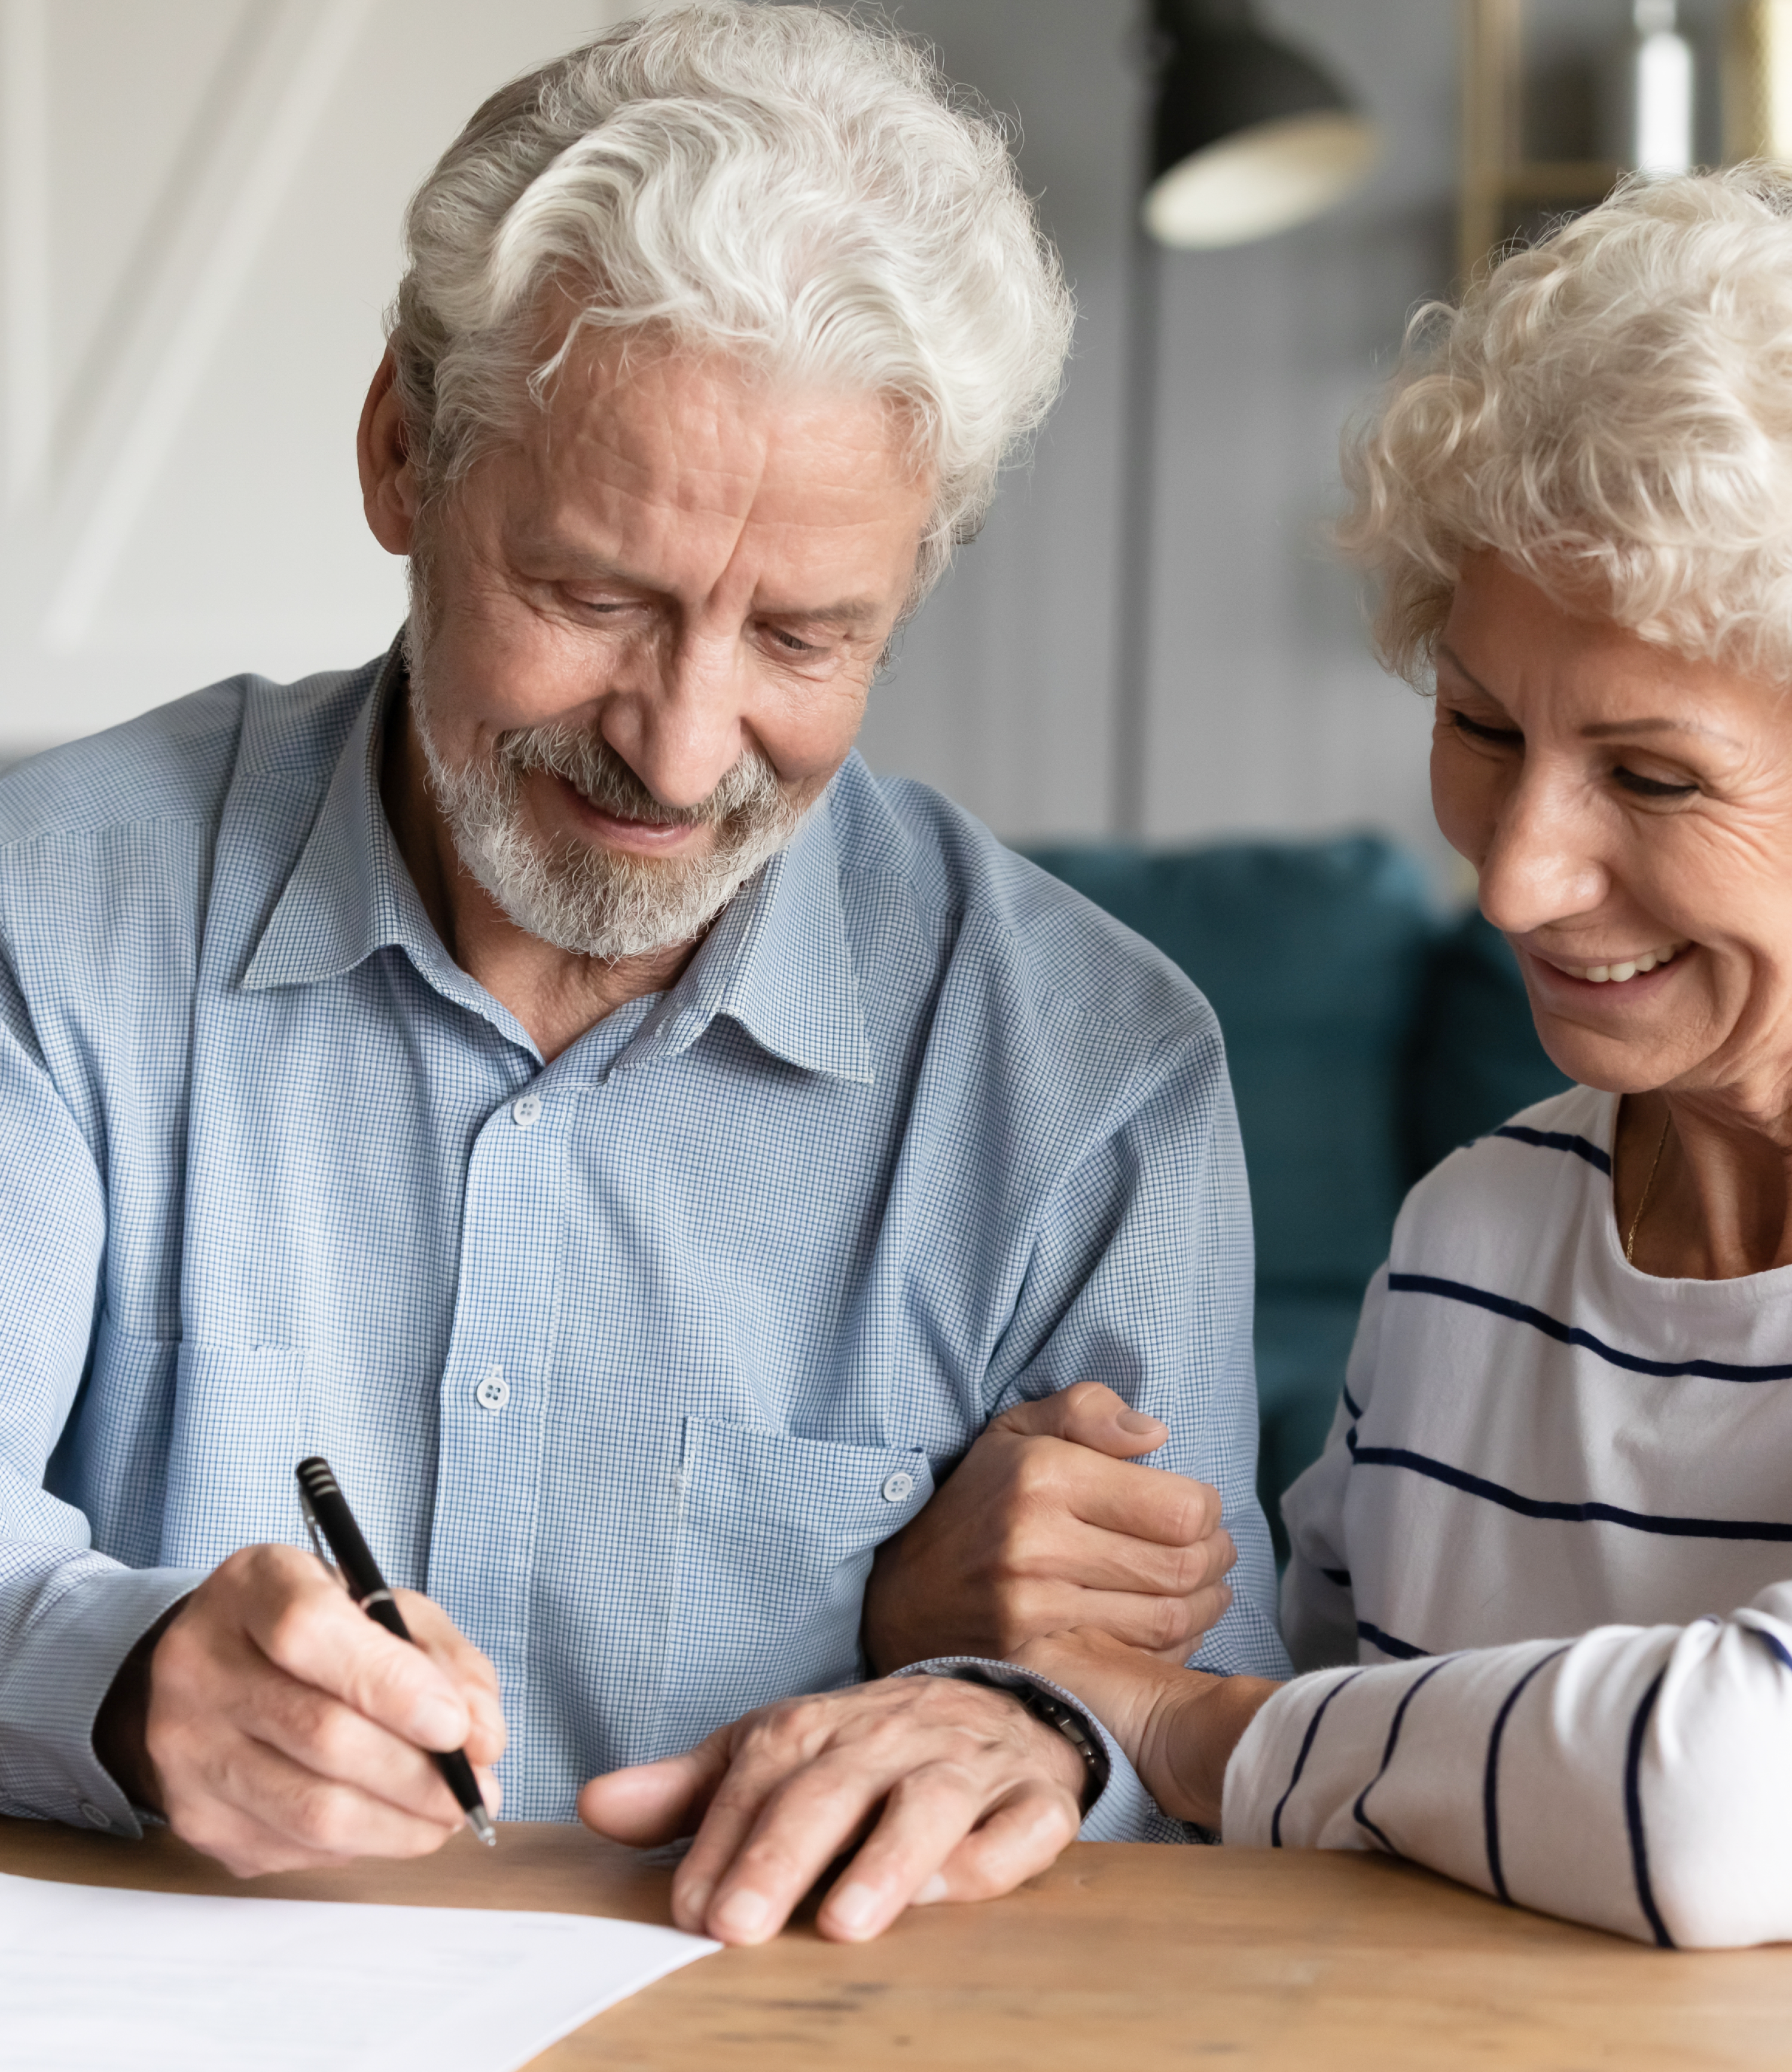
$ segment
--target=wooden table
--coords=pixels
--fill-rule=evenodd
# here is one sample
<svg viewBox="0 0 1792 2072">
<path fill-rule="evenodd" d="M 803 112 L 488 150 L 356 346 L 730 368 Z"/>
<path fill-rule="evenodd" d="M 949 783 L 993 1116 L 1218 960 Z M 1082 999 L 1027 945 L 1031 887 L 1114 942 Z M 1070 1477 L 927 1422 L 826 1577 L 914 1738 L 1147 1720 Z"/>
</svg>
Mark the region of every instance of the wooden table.
<svg viewBox="0 0 1792 2072">
<path fill-rule="evenodd" d="M 1384 1858 L 1083 1844 L 1013 1897 L 985 1906 L 918 1911 L 870 1946 L 833 1946 L 800 1925 L 768 1947 L 707 1958 L 605 2014 L 536 2061 L 538 2072 L 652 2067 L 655 2072 L 809 2072 L 809 2068 L 1001 2072 L 1160 2072 L 1213 2065 L 1341 2072 L 1490 2066 L 1588 2072 L 1588 2068 L 1784 2067 L 1792 2063 L 1792 1948 L 1693 1955 L 1662 1953 L 1512 1910 Z M 495 1856 L 462 1836 L 430 1863 L 270 1878 L 241 1887 L 162 1833 L 139 1845 L 32 1823 L 0 1820 L 0 1869 L 21 1875 L 179 1891 L 592 1912 L 664 1922 L 668 1876 L 572 1827 L 505 1824 Z"/>
</svg>

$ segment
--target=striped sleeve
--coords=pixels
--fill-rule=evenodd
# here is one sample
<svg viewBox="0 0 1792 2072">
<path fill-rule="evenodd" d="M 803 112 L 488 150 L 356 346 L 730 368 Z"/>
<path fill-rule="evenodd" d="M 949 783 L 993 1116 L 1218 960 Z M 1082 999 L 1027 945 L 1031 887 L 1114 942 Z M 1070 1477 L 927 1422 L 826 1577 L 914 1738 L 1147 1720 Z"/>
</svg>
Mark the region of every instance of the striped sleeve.
<svg viewBox="0 0 1792 2072">
<path fill-rule="evenodd" d="M 1351 1469 L 1350 1437 L 1371 1397 L 1388 1290 L 1388 1268 L 1384 1264 L 1368 1285 L 1338 1406 L 1322 1454 L 1290 1486 L 1282 1498 L 1282 1511 L 1289 1536 L 1292 1556 L 1281 1588 L 1281 1626 L 1289 1652 L 1297 1669 L 1310 1669 L 1356 1659 L 1358 1628 L 1352 1581 L 1347 1562 L 1344 1507 Z"/>
<path fill-rule="evenodd" d="M 1573 1642 L 1537 1641 L 1370 1667 L 1325 1670 L 1290 1683 L 1260 1712 L 1235 1753 L 1226 1778 L 1223 1835 L 1229 1844 L 1379 1850 L 1413 1860 L 1501 1899 L 1669 1947 L 1724 1947 L 1792 1939 L 1792 1581 L 1774 1585 L 1731 1617 L 1677 1627 L 1602 1627 Z"/>
</svg>

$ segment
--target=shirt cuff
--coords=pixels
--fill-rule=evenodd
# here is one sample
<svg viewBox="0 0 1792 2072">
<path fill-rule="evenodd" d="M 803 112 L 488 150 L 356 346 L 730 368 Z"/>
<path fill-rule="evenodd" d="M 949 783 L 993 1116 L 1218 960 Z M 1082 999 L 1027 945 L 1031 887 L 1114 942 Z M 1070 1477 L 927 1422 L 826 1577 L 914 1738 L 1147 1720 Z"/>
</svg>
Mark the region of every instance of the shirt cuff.
<svg viewBox="0 0 1792 2072">
<path fill-rule="evenodd" d="M 914 1664 L 894 1673 L 898 1677 L 920 1675 L 957 1678 L 968 1671 L 977 1671 L 997 1685 L 1025 1684 L 1049 1693 L 1075 1713 L 1107 1755 L 1108 1771 L 1106 1784 L 1084 1816 L 1078 1839 L 1088 1841 L 1176 1842 L 1209 1840 L 1205 1832 L 1165 1814 L 1153 1799 L 1113 1737 L 1082 1700 L 1050 1679 L 1005 1661 L 956 1655 Z"/>
<path fill-rule="evenodd" d="M 0 1809 L 11 1814 L 60 1820 L 138 1840 L 143 1818 L 93 1752 L 92 1735 L 96 1718 L 118 1671 L 134 1644 L 169 1609 L 204 1581 L 204 1572 L 129 1569 L 109 1564 L 89 1568 L 37 1612 L 0 1665 Z"/>
</svg>

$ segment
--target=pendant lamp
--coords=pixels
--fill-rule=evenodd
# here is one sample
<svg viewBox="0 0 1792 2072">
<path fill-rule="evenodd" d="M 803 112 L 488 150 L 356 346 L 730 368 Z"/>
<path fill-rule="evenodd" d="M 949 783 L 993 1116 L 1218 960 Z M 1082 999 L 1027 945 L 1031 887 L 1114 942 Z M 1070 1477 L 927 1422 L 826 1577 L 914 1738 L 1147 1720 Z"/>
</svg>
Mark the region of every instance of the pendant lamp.
<svg viewBox="0 0 1792 2072">
<path fill-rule="evenodd" d="M 1268 236 L 1317 216 L 1346 197 L 1366 176 L 1381 148 L 1379 131 L 1321 65 L 1258 27 L 1247 0 L 1154 0 L 1153 14 L 1161 58 L 1149 181 L 1143 204 L 1144 225 L 1158 243 L 1177 249 L 1210 249 L 1239 245 Z"/>
</svg>

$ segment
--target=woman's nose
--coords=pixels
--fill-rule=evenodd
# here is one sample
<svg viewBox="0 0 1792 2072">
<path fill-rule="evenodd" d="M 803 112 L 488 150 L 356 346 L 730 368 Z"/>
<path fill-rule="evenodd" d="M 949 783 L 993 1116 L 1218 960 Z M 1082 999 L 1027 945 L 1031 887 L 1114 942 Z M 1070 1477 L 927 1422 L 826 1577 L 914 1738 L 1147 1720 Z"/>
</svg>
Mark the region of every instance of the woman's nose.
<svg viewBox="0 0 1792 2072">
<path fill-rule="evenodd" d="M 1605 901 L 1611 889 L 1611 873 L 1600 854 L 1597 829 L 1592 817 L 1556 787 L 1526 779 L 1514 786 L 1502 804 L 1487 849 L 1479 867 L 1479 904 L 1486 919 L 1506 934 L 1518 935 L 1594 911 Z"/>
</svg>

